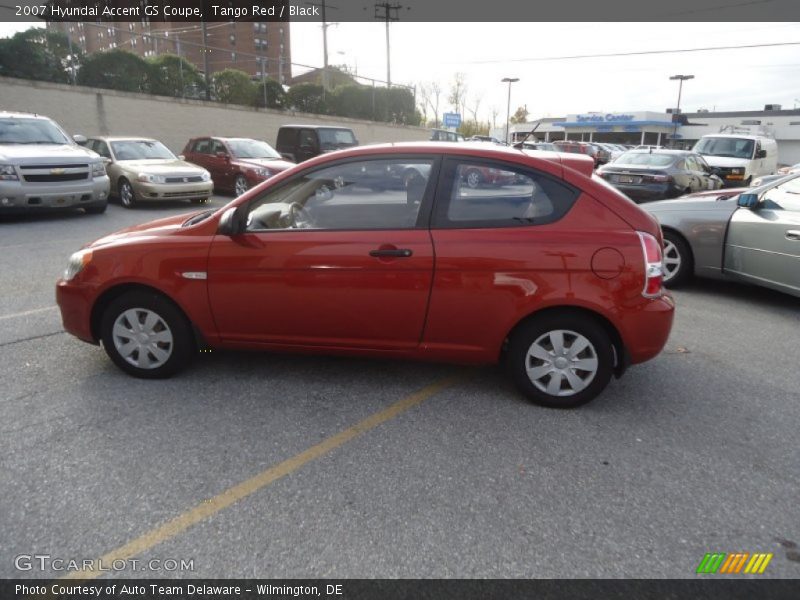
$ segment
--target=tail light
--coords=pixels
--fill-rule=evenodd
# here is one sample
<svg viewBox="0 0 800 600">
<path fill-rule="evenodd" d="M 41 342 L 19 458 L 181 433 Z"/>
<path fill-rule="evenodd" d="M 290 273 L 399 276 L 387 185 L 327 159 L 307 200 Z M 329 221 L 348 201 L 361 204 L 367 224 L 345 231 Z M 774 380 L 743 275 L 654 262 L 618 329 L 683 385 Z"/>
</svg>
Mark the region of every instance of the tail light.
<svg viewBox="0 0 800 600">
<path fill-rule="evenodd" d="M 667 182 L 672 180 L 672 177 L 666 174 L 655 174 L 651 176 L 653 181 L 658 182 Z"/>
<path fill-rule="evenodd" d="M 641 242 L 645 267 L 645 282 L 642 294 L 644 297 L 651 298 L 659 297 L 662 293 L 663 275 L 662 249 L 657 239 L 650 234 L 643 232 L 637 232 Z"/>
</svg>

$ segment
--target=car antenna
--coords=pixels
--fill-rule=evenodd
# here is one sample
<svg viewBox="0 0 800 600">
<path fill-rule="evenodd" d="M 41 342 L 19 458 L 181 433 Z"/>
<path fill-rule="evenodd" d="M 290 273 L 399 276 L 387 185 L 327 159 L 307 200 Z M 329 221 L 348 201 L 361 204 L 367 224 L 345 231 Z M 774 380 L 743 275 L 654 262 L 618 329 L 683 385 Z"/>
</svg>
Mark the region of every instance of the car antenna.
<svg viewBox="0 0 800 600">
<path fill-rule="evenodd" d="M 538 122 L 532 130 L 526 134 L 526 136 L 520 141 L 513 144 L 513 147 L 517 149 L 522 149 L 523 147 L 524 142 L 534 133 L 541 123 L 542 122 Z"/>
</svg>

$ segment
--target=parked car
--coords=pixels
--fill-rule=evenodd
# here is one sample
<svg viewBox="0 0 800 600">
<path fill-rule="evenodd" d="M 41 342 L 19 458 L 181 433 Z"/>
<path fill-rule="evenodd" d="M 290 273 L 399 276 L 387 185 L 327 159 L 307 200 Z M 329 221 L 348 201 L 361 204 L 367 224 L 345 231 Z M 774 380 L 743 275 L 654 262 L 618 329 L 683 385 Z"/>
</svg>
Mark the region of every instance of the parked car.
<svg viewBox="0 0 800 600">
<path fill-rule="evenodd" d="M 176 216 L 132 227 L 87 245 L 72 256 L 56 290 L 65 330 L 83 340 L 102 344 L 114 364 L 133 376 L 151 378 L 170 376 L 187 365 L 199 344 L 211 347 L 367 355 L 478 364 L 505 361 L 518 388 L 533 401 L 547 406 L 574 407 L 592 400 L 628 365 L 650 360 L 662 350 L 670 331 L 675 304 L 661 286 L 661 231 L 655 219 L 612 188 L 591 178 L 593 163 L 585 157 L 553 153 L 538 158 L 513 148 L 422 143 L 367 146 L 319 157 L 278 174 L 218 210 Z M 389 171 L 393 165 L 418 165 L 421 176 L 404 189 L 373 190 L 347 176 L 358 163 Z M 510 189 L 473 190 L 465 184 L 464 174 L 474 167 L 512 172 L 525 182 Z"/>
<path fill-rule="evenodd" d="M 701 154 L 711 166 L 717 168 L 721 178 L 727 186 L 749 186 L 753 178 L 774 173 L 777 168 L 777 143 L 773 138 L 757 135 L 733 134 L 720 134 L 703 135 L 693 148 L 694 152 Z"/>
<path fill-rule="evenodd" d="M 77 144 L 86 140 L 81 135 L 71 139 L 53 120 L 43 116 L 25 113 L 0 111 L 0 214 L 24 212 L 41 212 L 52 209 L 83 208 L 85 212 L 95 214 L 106 211 L 109 191 L 109 181 L 102 158 L 92 151 Z"/>
<path fill-rule="evenodd" d="M 490 143 L 499 144 L 503 143 L 498 139 L 492 136 L 480 135 L 473 135 L 465 141 L 489 142 Z"/>
<path fill-rule="evenodd" d="M 795 165 L 781 167 L 777 169 L 776 174 L 785 175 L 791 174 L 795 173 L 800 172 L 800 163 L 793 164 Z"/>
<path fill-rule="evenodd" d="M 531 150 L 548 151 L 555 152 L 559 151 L 557 147 L 553 144 L 548 142 L 524 142 L 522 145 L 522 149 L 527 150 Z"/>
<path fill-rule="evenodd" d="M 661 150 L 641 151 L 633 150 L 625 153 L 612 163 L 598 169 L 597 174 L 635 201 L 640 202 L 669 198 L 702 190 L 714 190 L 722 187 L 722 181 L 705 162 L 702 157 L 689 151 L 673 150 Z"/>
<path fill-rule="evenodd" d="M 430 141 L 465 142 L 464 136 L 455 132 L 450 130 L 440 129 L 431 129 Z"/>
<path fill-rule="evenodd" d="M 325 153 L 350 147 L 357 146 L 358 142 L 352 129 L 338 126 L 298 125 L 286 125 L 280 127 L 278 131 L 275 148 L 283 158 L 294 163 L 299 163 Z"/>
<path fill-rule="evenodd" d="M 201 137 L 190 139 L 183 151 L 183 156 L 189 161 L 210 171 L 216 190 L 232 193 L 237 196 L 272 176 L 294 165 L 294 163 L 284 160 L 281 155 L 266 142 L 248 138 Z"/>
<path fill-rule="evenodd" d="M 594 162 L 595 166 L 599 165 L 602 159 L 599 155 L 599 147 L 595 146 L 592 144 L 585 142 L 566 140 L 557 140 L 553 142 L 558 152 L 566 152 L 570 153 L 583 154 L 591 157 Z"/>
<path fill-rule="evenodd" d="M 756 189 L 740 188 L 741 193 L 722 200 L 713 197 L 708 199 L 685 198 L 647 204 L 646 209 L 659 219 L 664 235 L 665 245 L 664 250 L 665 284 L 671 286 L 681 285 L 694 275 L 706 277 L 731 279 L 767 287 L 800 297 L 800 173 Z"/>
<path fill-rule="evenodd" d="M 134 137 L 104 137 L 89 138 L 86 142 L 86 146 L 104 158 L 112 192 L 126 209 L 145 201 L 188 200 L 194 203 L 203 203 L 213 194 L 213 184 L 208 171 L 178 158 L 160 142 L 154 139 Z"/>
</svg>

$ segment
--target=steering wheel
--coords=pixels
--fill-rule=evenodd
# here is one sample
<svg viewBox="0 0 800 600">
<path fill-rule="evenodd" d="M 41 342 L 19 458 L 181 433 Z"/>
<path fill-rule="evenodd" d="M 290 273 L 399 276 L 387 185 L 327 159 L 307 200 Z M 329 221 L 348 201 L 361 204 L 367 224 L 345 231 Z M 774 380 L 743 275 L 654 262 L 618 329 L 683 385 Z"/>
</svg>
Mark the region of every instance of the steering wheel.
<svg viewBox="0 0 800 600">
<path fill-rule="evenodd" d="M 311 228 L 315 227 L 315 223 L 308 210 L 301 204 L 297 202 L 292 202 L 288 208 L 288 212 L 290 221 L 289 228 Z"/>
</svg>

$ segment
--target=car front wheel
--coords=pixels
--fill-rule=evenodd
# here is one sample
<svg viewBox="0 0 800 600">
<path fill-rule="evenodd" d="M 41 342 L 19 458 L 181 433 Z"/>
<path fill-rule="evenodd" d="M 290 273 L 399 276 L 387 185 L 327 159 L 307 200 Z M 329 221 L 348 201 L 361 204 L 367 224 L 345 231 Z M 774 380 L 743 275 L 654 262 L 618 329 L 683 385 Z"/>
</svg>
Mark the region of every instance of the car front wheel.
<svg viewBox="0 0 800 600">
<path fill-rule="evenodd" d="M 684 283 L 691 277 L 693 269 L 691 252 L 688 245 L 682 237 L 668 230 L 664 232 L 664 244 L 663 255 L 664 275 L 663 284 L 672 288 L 677 287 Z"/>
<path fill-rule="evenodd" d="M 111 302 L 103 314 L 101 325 L 102 342 L 106 353 L 119 368 L 134 376 L 147 379 L 169 377 L 189 364 L 193 353 L 194 343 L 191 328 L 185 316 L 170 300 L 154 292 L 134 291 L 124 294 Z"/>
<path fill-rule="evenodd" d="M 123 178 L 119 180 L 118 189 L 118 196 L 122 205 L 126 208 L 133 208 L 136 203 L 135 193 L 132 186 L 129 181 Z"/>
<path fill-rule="evenodd" d="M 588 403 L 605 389 L 613 372 L 614 356 L 611 340 L 602 326 L 588 316 L 572 313 L 551 313 L 535 318 L 521 326 L 511 337 L 508 350 L 509 367 L 515 384 L 532 402 L 543 406 L 557 408 L 573 408 Z"/>
<path fill-rule="evenodd" d="M 246 179 L 243 175 L 238 175 L 235 180 L 234 185 L 234 190 L 236 197 L 240 196 L 246 192 L 250 188 Z"/>
</svg>

